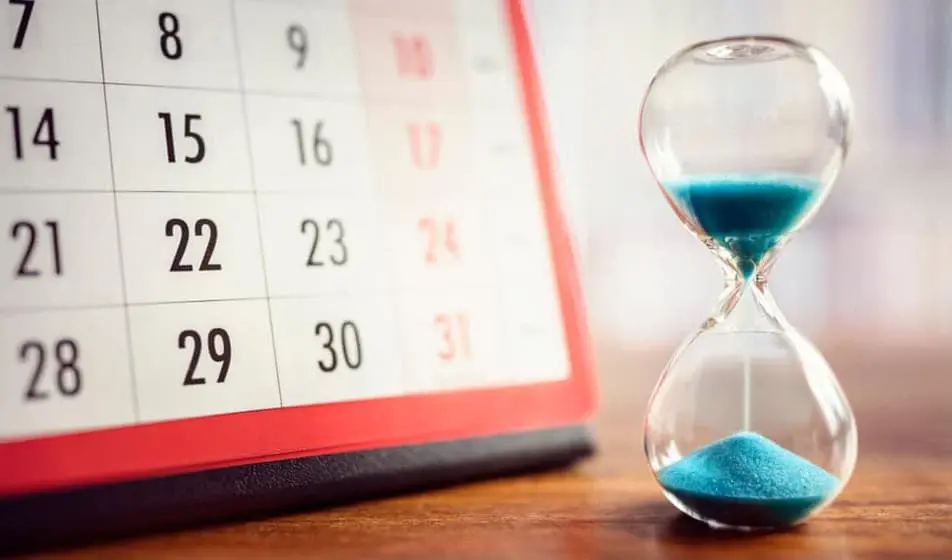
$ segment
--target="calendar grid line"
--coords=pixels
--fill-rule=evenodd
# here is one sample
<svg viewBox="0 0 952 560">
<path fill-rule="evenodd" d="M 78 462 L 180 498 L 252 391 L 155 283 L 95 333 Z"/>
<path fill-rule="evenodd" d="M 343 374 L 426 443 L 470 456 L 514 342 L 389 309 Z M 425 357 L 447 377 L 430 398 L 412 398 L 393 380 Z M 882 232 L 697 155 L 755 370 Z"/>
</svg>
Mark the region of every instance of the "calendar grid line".
<svg viewBox="0 0 952 560">
<path fill-rule="evenodd" d="M 109 165 L 113 194 L 113 207 L 116 224 L 116 249 L 118 254 L 119 272 L 121 282 L 127 351 L 130 380 L 130 387 L 132 395 L 133 412 L 136 423 L 140 421 L 140 405 L 138 393 L 138 386 L 135 368 L 134 352 L 130 321 L 127 284 L 123 257 L 118 198 L 116 191 L 116 180 L 113 156 L 111 128 L 109 122 L 109 104 L 104 81 L 101 85 L 102 89 L 106 127 L 107 144 L 109 149 Z M 99 0 L 95 0 L 97 29 L 100 65 L 105 80 L 105 64 L 103 52 Z"/>
<path fill-rule="evenodd" d="M 433 105 L 432 101 L 360 94 L 350 95 L 309 92 L 297 92 L 273 90 L 262 90 L 244 87 L 234 88 L 203 86 L 187 86 L 114 81 L 25 77 L 0 74 L 0 81 L 12 82 L 53 83 L 79 85 L 120 87 L 227 94 L 232 95 L 247 95 L 274 98 L 320 101 L 336 103 L 354 102 L 366 106 L 375 104 L 417 109 L 431 109 Z M 458 104 L 440 104 L 440 112 L 466 114 L 471 108 L 466 103 Z M 493 112 L 513 109 L 503 102 L 479 105 L 478 110 Z"/>
<path fill-rule="evenodd" d="M 318 187 L 326 190 L 316 191 L 294 187 L 281 189 L 275 188 L 256 188 L 240 190 L 223 189 L 215 190 L 181 188 L 113 189 L 60 189 L 54 188 L 0 187 L 0 196 L 88 194 L 109 194 L 114 193 L 126 195 L 151 194 L 196 195 L 250 195 L 256 193 L 267 196 L 286 197 L 314 197 L 323 196 L 334 197 L 371 195 L 374 189 L 366 189 L 359 187 L 349 191 L 349 187 Z M 384 187 L 388 189 L 406 193 L 406 198 L 411 198 L 415 196 L 451 198 L 447 191 L 452 191 L 452 199 L 477 197 L 480 192 L 480 186 L 458 186 L 438 183 L 433 185 L 410 184 Z"/>
<path fill-rule="evenodd" d="M 275 336 L 273 313 L 271 302 L 269 282 L 267 271 L 261 214 L 257 188 L 254 157 L 251 145 L 250 122 L 248 113 L 246 93 L 243 88 L 240 94 L 244 126 L 243 127 L 253 193 L 258 242 L 265 294 L 267 302 L 268 327 L 280 407 L 284 407 L 284 398 L 282 389 L 277 347 Z M 239 83 L 244 84 L 241 51 L 235 6 L 235 0 L 231 0 L 230 4 L 231 22 L 233 30 L 235 53 Z"/>
<path fill-rule="evenodd" d="M 51 313 L 63 311 L 102 310 L 125 308 L 144 308 L 166 306 L 185 306 L 194 304 L 232 303 L 262 301 L 266 302 L 277 301 L 309 301 L 340 297 L 353 297 L 352 292 L 342 289 L 340 290 L 329 290 L 318 293 L 285 295 L 279 294 L 273 294 L 266 297 L 257 296 L 201 299 L 177 300 L 172 299 L 159 301 L 95 304 L 44 306 L 14 307 L 0 307 L 0 313 L 12 315 L 19 315 Z M 420 293 L 427 293 L 421 289 Z"/>
</svg>

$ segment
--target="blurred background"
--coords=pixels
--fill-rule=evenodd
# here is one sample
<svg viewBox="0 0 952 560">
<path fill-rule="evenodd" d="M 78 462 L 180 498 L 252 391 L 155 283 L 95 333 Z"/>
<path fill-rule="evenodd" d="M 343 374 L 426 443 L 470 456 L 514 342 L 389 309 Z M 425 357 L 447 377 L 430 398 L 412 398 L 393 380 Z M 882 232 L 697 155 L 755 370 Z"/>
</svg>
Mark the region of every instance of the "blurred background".
<svg viewBox="0 0 952 560">
<path fill-rule="evenodd" d="M 754 0 L 534 0 L 526 4 L 543 79 L 565 204 L 580 261 L 592 331 L 601 362 L 621 348 L 626 352 L 654 349 L 666 355 L 709 313 L 722 286 L 721 274 L 712 256 L 681 227 L 652 180 L 637 141 L 637 110 L 653 72 L 671 53 L 693 42 L 724 35 L 778 33 L 820 46 L 840 69 L 850 85 L 856 107 L 853 149 L 831 195 L 813 222 L 787 245 L 770 279 L 770 287 L 788 319 L 821 347 L 832 345 L 931 347 L 952 356 L 952 187 L 952 2 L 945 0 L 780 0 L 769 2 Z"/>
</svg>

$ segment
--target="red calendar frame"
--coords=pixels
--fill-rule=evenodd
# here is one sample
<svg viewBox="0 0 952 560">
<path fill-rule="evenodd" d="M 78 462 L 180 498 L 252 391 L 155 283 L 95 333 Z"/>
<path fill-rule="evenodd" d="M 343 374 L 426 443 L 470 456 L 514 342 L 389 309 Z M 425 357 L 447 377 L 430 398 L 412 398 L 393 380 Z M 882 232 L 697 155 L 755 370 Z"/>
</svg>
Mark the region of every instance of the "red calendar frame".
<svg viewBox="0 0 952 560">
<path fill-rule="evenodd" d="M 568 380 L 505 388 L 470 390 L 237 413 L 47 437 L 0 444 L 0 497 L 87 485 L 118 482 L 262 462 L 502 434 L 577 424 L 586 420 L 595 409 L 595 381 L 582 300 L 568 230 L 559 204 L 546 130 L 541 90 L 520 0 L 507 0 L 506 8 L 520 80 L 523 104 L 539 181 L 571 368 Z"/>
</svg>

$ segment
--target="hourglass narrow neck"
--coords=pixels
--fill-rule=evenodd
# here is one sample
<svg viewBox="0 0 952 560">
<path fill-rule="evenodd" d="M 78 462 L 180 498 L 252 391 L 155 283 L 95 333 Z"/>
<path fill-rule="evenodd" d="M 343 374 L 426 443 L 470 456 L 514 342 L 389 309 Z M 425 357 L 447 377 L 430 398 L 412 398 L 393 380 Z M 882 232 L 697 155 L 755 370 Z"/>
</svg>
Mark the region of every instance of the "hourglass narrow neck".
<svg viewBox="0 0 952 560">
<path fill-rule="evenodd" d="M 773 299 L 767 287 L 766 275 L 759 272 L 747 277 L 734 271 L 728 271 L 725 277 L 725 288 L 721 295 L 714 313 L 705 326 L 708 328 L 733 332 L 741 331 L 774 332 L 784 330 L 787 326 L 786 321 Z"/>
</svg>

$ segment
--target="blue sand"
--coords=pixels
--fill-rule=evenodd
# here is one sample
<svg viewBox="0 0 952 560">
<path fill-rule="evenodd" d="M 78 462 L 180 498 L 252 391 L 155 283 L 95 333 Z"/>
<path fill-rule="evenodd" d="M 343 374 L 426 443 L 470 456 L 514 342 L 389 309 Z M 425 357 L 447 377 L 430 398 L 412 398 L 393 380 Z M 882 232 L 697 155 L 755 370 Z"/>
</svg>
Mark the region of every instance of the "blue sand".
<svg viewBox="0 0 952 560">
<path fill-rule="evenodd" d="M 807 460 L 785 449 L 765 437 L 753 432 L 740 432 L 698 449 L 676 462 L 660 470 L 657 475 L 658 481 L 667 492 L 703 518 L 727 525 L 750 527 L 780 527 L 792 525 L 802 520 L 837 491 L 840 485 L 839 479 Z"/>
<path fill-rule="evenodd" d="M 806 178 L 762 176 L 753 175 L 697 180 L 665 185 L 675 202 L 683 212 L 694 218 L 703 231 L 735 256 L 741 273 L 749 279 L 765 255 L 785 237 L 810 208 L 818 191 L 818 182 Z"/>
</svg>

